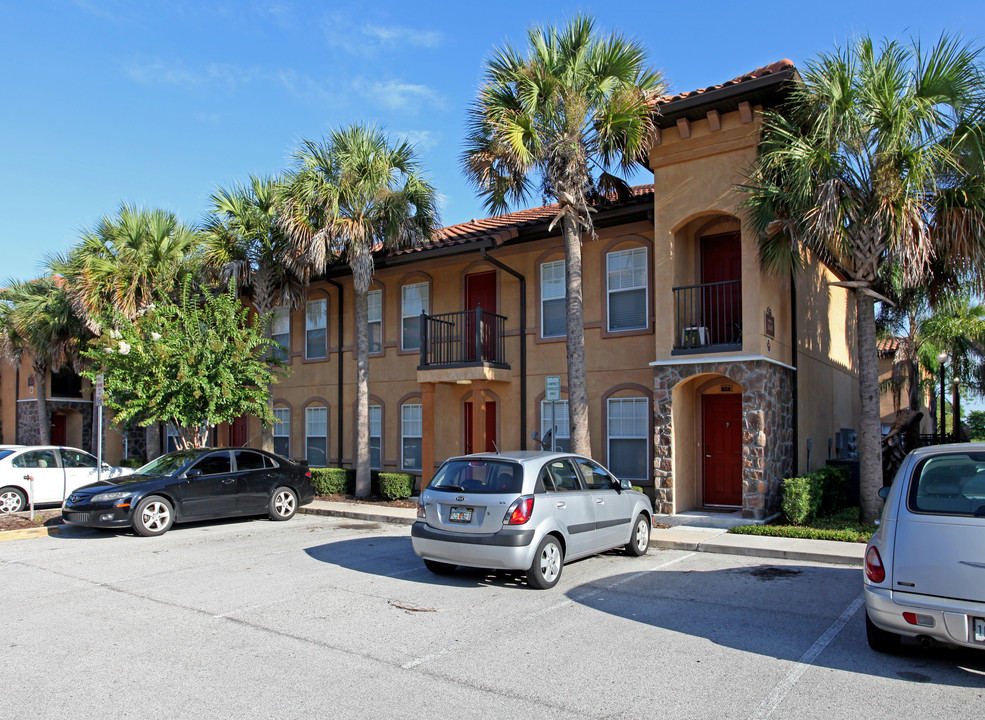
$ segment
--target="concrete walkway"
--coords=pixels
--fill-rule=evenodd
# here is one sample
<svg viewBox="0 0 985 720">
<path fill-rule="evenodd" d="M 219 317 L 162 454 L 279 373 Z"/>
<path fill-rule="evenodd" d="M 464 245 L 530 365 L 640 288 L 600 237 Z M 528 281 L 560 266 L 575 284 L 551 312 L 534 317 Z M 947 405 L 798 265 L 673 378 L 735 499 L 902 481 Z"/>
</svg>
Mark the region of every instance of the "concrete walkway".
<svg viewBox="0 0 985 720">
<path fill-rule="evenodd" d="M 818 540 L 794 539 L 732 534 L 721 528 L 694 527 L 685 525 L 665 529 L 653 528 L 651 535 L 651 547 L 658 548 L 732 554 L 777 559 L 831 563 L 862 567 L 865 549 L 865 544 Z M 410 525 L 416 520 L 416 509 L 391 507 L 379 505 L 315 500 L 310 504 L 300 508 L 299 512 L 319 515 L 334 516 L 376 522 L 385 522 Z"/>
</svg>

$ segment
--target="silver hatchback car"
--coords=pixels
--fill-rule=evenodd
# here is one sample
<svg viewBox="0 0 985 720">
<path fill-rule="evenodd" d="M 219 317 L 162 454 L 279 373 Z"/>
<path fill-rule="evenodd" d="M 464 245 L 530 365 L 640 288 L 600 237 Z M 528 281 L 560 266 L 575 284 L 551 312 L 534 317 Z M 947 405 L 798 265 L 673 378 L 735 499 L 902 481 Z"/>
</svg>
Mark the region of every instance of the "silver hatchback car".
<svg viewBox="0 0 985 720">
<path fill-rule="evenodd" d="M 927 644 L 936 642 L 985 650 L 985 443 L 967 443 L 918 449 L 908 454 L 889 488 L 880 493 L 886 500 L 879 528 L 872 537 L 866 550 L 864 579 L 867 639 L 873 650 L 887 652 L 898 648 L 902 636 L 913 637 Z"/>
<path fill-rule="evenodd" d="M 417 521 L 412 528 L 413 549 L 431 571 L 444 575 L 459 565 L 483 568 L 525 570 L 529 585 L 546 590 L 559 582 L 563 563 L 622 546 L 632 555 L 641 556 L 648 551 L 652 522 L 651 503 L 645 495 L 631 489 L 630 482 L 618 480 L 597 462 L 579 455 L 524 451 L 508 453 L 484 453 L 450 458 L 443 463 L 420 498 Z"/>
</svg>

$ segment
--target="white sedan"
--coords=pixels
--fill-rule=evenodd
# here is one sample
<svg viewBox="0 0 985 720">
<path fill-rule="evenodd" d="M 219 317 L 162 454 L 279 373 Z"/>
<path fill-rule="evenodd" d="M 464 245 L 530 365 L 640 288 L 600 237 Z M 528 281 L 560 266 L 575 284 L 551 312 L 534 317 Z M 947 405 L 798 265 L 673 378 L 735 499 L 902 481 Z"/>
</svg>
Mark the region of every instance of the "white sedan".
<svg viewBox="0 0 985 720">
<path fill-rule="evenodd" d="M 18 512 L 27 508 L 29 500 L 33 500 L 34 504 L 62 503 L 67 496 L 78 487 L 97 481 L 97 459 L 91 454 L 74 448 L 55 446 L 0 446 L 0 513 Z M 133 470 L 103 464 L 100 477 L 107 478 L 129 474 Z M 33 499 L 31 492 L 33 478 Z"/>
</svg>

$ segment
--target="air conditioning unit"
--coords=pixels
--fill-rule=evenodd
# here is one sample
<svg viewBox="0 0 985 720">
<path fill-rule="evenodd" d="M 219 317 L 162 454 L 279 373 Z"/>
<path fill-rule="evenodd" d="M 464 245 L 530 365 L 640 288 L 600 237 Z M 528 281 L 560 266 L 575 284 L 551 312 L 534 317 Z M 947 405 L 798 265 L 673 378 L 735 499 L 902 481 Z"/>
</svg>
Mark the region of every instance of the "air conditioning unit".
<svg viewBox="0 0 985 720">
<path fill-rule="evenodd" d="M 836 435 L 836 456 L 839 458 L 845 458 L 850 459 L 858 457 L 857 434 L 855 430 L 850 428 L 842 428 Z"/>
</svg>

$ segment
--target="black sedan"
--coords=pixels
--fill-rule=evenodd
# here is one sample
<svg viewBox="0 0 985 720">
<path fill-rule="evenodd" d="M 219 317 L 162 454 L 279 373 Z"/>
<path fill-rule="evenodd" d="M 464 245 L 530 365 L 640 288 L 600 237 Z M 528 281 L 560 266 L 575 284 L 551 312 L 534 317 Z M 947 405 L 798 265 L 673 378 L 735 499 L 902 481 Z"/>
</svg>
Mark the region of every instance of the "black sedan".
<svg viewBox="0 0 985 720">
<path fill-rule="evenodd" d="M 259 450 L 239 448 L 205 448 L 176 451 L 160 457 L 137 470 L 134 474 L 85 485 L 73 491 L 62 505 L 63 521 L 69 525 L 104 528 L 131 528 L 141 536 L 163 535 L 175 522 L 189 522 L 226 517 L 265 514 L 274 520 L 287 520 L 293 516 L 299 506 L 310 503 L 315 495 L 307 463 L 299 463 Z"/>
</svg>

